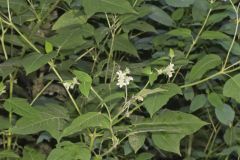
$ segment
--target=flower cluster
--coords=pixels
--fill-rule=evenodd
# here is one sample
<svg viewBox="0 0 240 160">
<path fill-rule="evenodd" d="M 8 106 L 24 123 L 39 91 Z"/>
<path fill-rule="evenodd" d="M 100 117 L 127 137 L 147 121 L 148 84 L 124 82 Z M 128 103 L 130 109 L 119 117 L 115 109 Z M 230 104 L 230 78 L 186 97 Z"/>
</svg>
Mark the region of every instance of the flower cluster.
<svg viewBox="0 0 240 160">
<path fill-rule="evenodd" d="M 130 70 L 127 68 L 126 67 L 125 71 L 120 70 L 116 73 L 118 77 L 117 78 L 118 81 L 117 84 L 121 89 L 124 85 L 125 86 L 129 85 L 130 81 L 134 80 L 133 79 L 133 77 L 127 75 L 130 74 Z"/>
<path fill-rule="evenodd" d="M 63 82 L 64 87 L 68 90 L 71 89 L 73 89 L 75 85 L 79 85 L 79 83 L 76 77 L 74 77 L 73 80 L 68 80 Z"/>
<path fill-rule="evenodd" d="M 159 75 L 164 74 L 168 76 L 170 79 L 173 75 L 174 71 L 174 64 L 170 63 L 167 67 L 159 69 L 156 69 Z"/>
</svg>

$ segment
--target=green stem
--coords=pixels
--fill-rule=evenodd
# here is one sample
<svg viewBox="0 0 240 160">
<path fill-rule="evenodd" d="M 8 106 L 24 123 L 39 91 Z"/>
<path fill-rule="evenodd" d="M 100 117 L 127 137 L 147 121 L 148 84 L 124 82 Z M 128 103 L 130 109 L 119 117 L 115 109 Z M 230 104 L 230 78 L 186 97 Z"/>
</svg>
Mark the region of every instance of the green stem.
<svg viewBox="0 0 240 160">
<path fill-rule="evenodd" d="M 12 23 L 11 22 L 6 24 L 10 25 L 25 41 L 38 53 L 41 54 L 40 50 L 37 48 L 36 48 L 34 44 L 27 39 L 29 38 L 26 38 L 26 36 L 22 34 L 20 30 Z M 68 89 L 64 86 L 65 89 L 73 104 L 78 113 L 81 114 L 80 110 L 76 102 L 71 94 Z M 63 79 L 58 72 L 52 62 L 48 62 L 48 63 L 50 67 L 54 72 L 56 76 L 57 76 L 61 83 L 65 82 L 63 80 Z M 4 20 L 3 22 L 5 23 Z M 0 20 L 2 20 L 1 18 Z"/>
<path fill-rule="evenodd" d="M 52 80 L 48 82 L 44 87 L 36 96 L 32 101 L 30 104 L 30 105 L 34 105 L 33 104 L 40 96 L 49 86 L 54 80 Z"/>
<path fill-rule="evenodd" d="M 104 102 L 103 98 L 99 95 L 93 87 L 91 87 L 91 89 L 93 92 L 101 102 L 105 107 L 105 110 L 106 108 L 110 121 L 111 119 L 111 113 L 110 113 L 108 105 Z"/>
<path fill-rule="evenodd" d="M 197 43 L 206 25 L 210 15 L 212 11 L 212 8 L 210 8 L 208 12 L 207 17 L 206 17 L 204 22 L 201 28 L 196 37 L 193 41 L 185 57 L 188 58 L 188 57 L 192 51 L 194 47 Z M 176 72 L 173 79 L 172 78 L 172 82 L 174 82 L 176 78 L 182 67 L 181 65 L 178 70 Z"/>
<path fill-rule="evenodd" d="M 221 71 L 219 72 L 218 72 L 208 77 L 198 81 L 188 84 L 186 84 L 179 87 L 184 88 L 185 88 L 197 85 L 209 80 L 213 78 L 222 74 L 224 73 Z"/>
<path fill-rule="evenodd" d="M 233 0 L 230 0 L 231 5 L 232 5 L 234 10 L 235 10 L 237 22 L 236 24 L 234 36 L 232 40 L 231 44 L 226 57 L 224 64 L 222 68 L 222 70 L 224 70 L 226 66 L 231 52 L 235 42 L 235 40 L 237 36 L 238 28 L 239 24 L 238 19 L 239 21 L 238 11 L 240 6 L 240 2 L 237 7 L 238 8 L 235 7 L 233 2 L 231 1 Z"/>
</svg>

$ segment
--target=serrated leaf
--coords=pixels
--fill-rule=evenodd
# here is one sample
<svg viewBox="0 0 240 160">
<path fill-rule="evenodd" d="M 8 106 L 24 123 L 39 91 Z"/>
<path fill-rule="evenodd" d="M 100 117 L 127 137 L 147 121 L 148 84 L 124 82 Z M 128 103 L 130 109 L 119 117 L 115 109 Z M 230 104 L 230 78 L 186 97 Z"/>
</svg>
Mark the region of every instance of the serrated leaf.
<svg viewBox="0 0 240 160">
<path fill-rule="evenodd" d="M 171 6 L 176 7 L 188 7 L 196 1 L 194 0 L 165 0 L 166 3 Z"/>
<path fill-rule="evenodd" d="M 201 79 L 204 74 L 210 70 L 213 69 L 221 64 L 221 59 L 218 55 L 212 54 L 208 54 L 210 55 L 207 55 L 202 58 L 193 66 L 191 71 L 190 72 L 188 76 L 189 76 L 187 80 L 192 81 L 190 82 L 195 81 Z"/>
<path fill-rule="evenodd" d="M 177 94 L 182 94 L 180 87 L 175 84 L 167 84 L 160 87 L 165 90 L 167 90 L 160 93 L 153 94 L 149 96 L 146 97 L 143 102 L 145 107 L 150 114 L 151 116 L 164 106 L 169 100 L 169 99 Z"/>
<path fill-rule="evenodd" d="M 130 13 L 137 13 L 130 4 L 127 0 L 120 0 L 122 1 L 116 0 L 97 0 L 99 1 L 93 0 L 81 0 L 81 2 L 83 6 L 86 13 L 91 16 L 92 15 L 98 12 L 115 13 L 121 14 Z"/>
<path fill-rule="evenodd" d="M 192 37 L 191 30 L 186 28 L 180 28 L 172 30 L 166 33 L 169 35 L 174 36 L 179 36 L 185 38 L 191 38 Z"/>
<path fill-rule="evenodd" d="M 73 120 L 73 122 L 66 128 L 64 130 L 62 134 L 62 137 L 68 136 L 82 131 L 83 129 L 90 128 L 94 127 L 94 128 L 98 127 L 101 128 L 106 129 L 110 127 L 110 122 L 107 116 L 101 113 L 95 112 L 88 112 L 88 113 L 81 115 Z"/>
<path fill-rule="evenodd" d="M 240 87 L 240 74 L 238 74 L 228 80 L 224 85 L 223 90 L 223 95 L 227 97 L 228 97 L 235 99 L 239 104 L 240 102 L 240 93 L 239 95 Z"/>
<path fill-rule="evenodd" d="M 26 74 L 32 73 L 33 72 L 37 70 L 42 67 L 42 66 L 46 64 L 53 58 L 57 56 L 57 55 L 56 51 L 55 53 L 47 54 L 43 54 L 33 53 L 26 56 L 22 59 L 22 64 L 26 72 Z"/>
</svg>

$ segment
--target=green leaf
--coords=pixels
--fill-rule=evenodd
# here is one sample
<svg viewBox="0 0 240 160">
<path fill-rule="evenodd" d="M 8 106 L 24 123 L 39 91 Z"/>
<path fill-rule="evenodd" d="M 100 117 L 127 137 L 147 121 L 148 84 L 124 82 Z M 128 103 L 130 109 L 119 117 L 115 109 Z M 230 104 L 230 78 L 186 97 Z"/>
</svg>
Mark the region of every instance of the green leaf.
<svg viewBox="0 0 240 160">
<path fill-rule="evenodd" d="M 230 129 L 230 127 L 226 129 L 225 133 L 224 134 L 224 142 L 229 146 L 236 145 L 234 144 L 239 144 L 240 140 L 240 135 L 239 137 L 240 133 L 240 128 L 238 126 L 234 126 L 232 127 Z"/>
<path fill-rule="evenodd" d="M 66 109 L 56 104 L 48 104 L 44 106 L 31 107 L 26 101 L 26 100 L 18 98 L 11 98 L 13 99 L 9 99 L 5 102 L 4 106 L 6 110 L 11 111 L 17 114 L 23 116 L 16 123 L 16 125 L 12 128 L 11 129 L 12 132 L 16 134 L 24 135 L 37 133 L 41 131 L 47 131 L 56 139 L 58 139 L 60 135 L 60 132 L 64 127 L 69 119 Z"/>
<path fill-rule="evenodd" d="M 219 13 L 215 13 L 211 15 L 210 16 L 208 20 L 207 25 L 213 25 L 217 23 L 222 21 L 229 16 L 229 13 L 225 12 L 217 12 Z"/>
<path fill-rule="evenodd" d="M 45 160 L 46 158 L 46 156 L 38 151 L 32 148 L 28 147 L 24 147 L 23 154 L 23 158 L 20 160 Z"/>
<path fill-rule="evenodd" d="M 224 49 L 228 51 L 231 45 L 232 41 L 232 40 L 230 37 L 226 40 L 220 40 L 216 42 L 221 45 Z M 235 41 L 231 51 L 234 55 L 240 56 L 240 51 L 239 53 L 240 47 L 239 43 L 236 42 Z"/>
<path fill-rule="evenodd" d="M 83 33 L 84 33 L 81 27 L 74 28 L 68 27 L 69 28 L 65 28 L 60 30 L 59 29 L 57 34 L 47 39 L 53 46 L 58 47 L 59 51 L 61 49 L 74 49 L 81 46 L 87 42 L 83 39 Z"/>
<path fill-rule="evenodd" d="M 27 101 L 26 99 L 14 97 L 13 98 L 7 99 L 4 104 L 4 107 L 9 113 L 10 111 L 15 113 L 21 116 L 24 116 L 28 115 L 30 116 L 32 114 L 37 114 L 37 112 L 34 108 L 33 109 Z"/>
<path fill-rule="evenodd" d="M 191 114 L 186 113 L 177 111 L 173 111 L 165 109 L 164 109 L 157 115 L 153 116 L 153 118 L 145 119 L 141 121 L 134 123 L 132 128 L 130 129 L 132 130 L 129 134 L 129 135 L 133 134 L 149 132 L 152 133 L 158 132 L 158 133 L 162 132 L 172 134 L 181 134 L 188 135 L 193 133 L 203 126 L 207 124 L 207 123 L 203 121 Z"/>
<path fill-rule="evenodd" d="M 75 10 L 70 10 L 66 12 L 60 17 L 58 19 L 55 23 L 52 28 L 54 30 L 56 30 L 66 27 L 73 25 L 81 25 L 86 23 L 87 22 L 87 18 L 86 16 L 79 13 L 79 11 Z"/>
<path fill-rule="evenodd" d="M 169 99 L 177 94 L 181 94 L 182 93 L 180 87 L 175 84 L 169 84 L 171 83 L 167 84 L 160 87 L 165 90 L 167 90 L 166 91 L 147 96 L 144 100 L 144 102 L 143 102 L 145 107 L 150 114 L 151 116 L 164 106 L 169 100 Z"/>
<path fill-rule="evenodd" d="M 192 87 L 187 87 L 189 88 L 185 88 L 183 92 L 184 96 L 185 99 L 188 100 L 192 100 L 193 99 L 195 95 L 194 91 Z"/>
<path fill-rule="evenodd" d="M 217 93 L 213 92 L 208 95 L 208 100 L 210 103 L 212 105 L 217 108 L 218 107 L 223 107 L 224 105 L 224 104 L 221 99 L 219 95 Z"/>
<path fill-rule="evenodd" d="M 192 8 L 192 16 L 194 21 L 197 22 L 205 20 L 206 16 L 207 16 L 210 5 L 209 1 L 207 0 L 195 0 L 195 1 Z"/>
<path fill-rule="evenodd" d="M 3 150 L 5 151 L 0 151 L 0 159 L 11 158 L 15 159 L 19 159 L 20 158 L 19 155 L 18 156 L 15 152 L 8 150 Z"/>
<path fill-rule="evenodd" d="M 156 29 L 154 27 L 148 23 L 144 21 L 134 21 L 134 22 L 126 24 L 122 26 L 123 30 L 128 33 L 129 32 L 132 30 L 136 29 L 137 30 L 145 32 L 153 32 L 157 33 Z"/>
<path fill-rule="evenodd" d="M 218 120 L 223 124 L 230 126 L 232 126 L 232 122 L 233 122 L 235 116 L 235 112 L 234 111 L 229 105 L 225 104 L 224 106 L 216 107 L 215 109 L 215 113 L 217 117 Z"/>
<path fill-rule="evenodd" d="M 21 58 L 19 57 L 13 57 L 1 63 L 0 64 L 0 77 L 2 77 L 2 81 L 3 80 L 18 68 L 21 66 Z"/>
<path fill-rule="evenodd" d="M 205 31 L 201 34 L 200 38 L 206 40 L 220 40 L 229 39 L 229 37 L 225 34 L 221 32 L 217 31 Z"/>
<path fill-rule="evenodd" d="M 235 99 L 239 104 L 240 102 L 240 93 L 239 95 L 240 87 L 240 74 L 238 74 L 228 80 L 224 85 L 223 90 L 223 95 L 227 97 L 228 97 Z"/>
<path fill-rule="evenodd" d="M 150 160 L 155 156 L 151 153 L 147 152 L 142 152 L 144 153 L 139 153 L 141 154 L 137 155 L 136 160 Z"/>
<path fill-rule="evenodd" d="M 168 26 L 174 26 L 175 24 L 175 23 L 167 13 L 161 9 L 155 6 L 150 6 L 152 12 L 149 16 L 149 18 L 161 24 Z"/>
<path fill-rule="evenodd" d="M 181 134 L 176 134 L 160 133 L 154 133 L 153 135 L 152 133 L 152 138 L 155 145 L 159 148 L 163 150 L 175 153 L 179 155 L 181 155 L 180 150 L 180 142 L 183 137 L 185 137 L 185 135 Z"/>
<path fill-rule="evenodd" d="M 169 35 L 174 36 L 179 36 L 185 38 L 191 38 L 192 37 L 191 30 L 186 28 L 180 28 L 172 30 L 166 33 Z"/>
<path fill-rule="evenodd" d="M 219 156 L 224 156 L 229 157 L 233 152 L 239 155 L 237 156 L 240 156 L 240 146 L 238 145 L 234 145 L 236 146 L 231 146 L 227 148 L 224 148 L 221 152 L 221 153 L 216 154 Z"/>
<path fill-rule="evenodd" d="M 0 130 L 8 129 L 10 126 L 10 124 L 8 118 L 2 117 L 4 116 L 0 116 Z"/>
<path fill-rule="evenodd" d="M 117 93 L 112 93 L 109 95 L 105 97 L 104 98 L 102 102 L 102 103 L 106 103 L 119 99 L 123 99 L 125 97 L 125 93 L 123 92 L 115 92 Z"/>
<path fill-rule="evenodd" d="M 182 19 L 184 15 L 184 8 L 179 8 L 177 9 L 173 12 L 171 16 L 173 20 L 178 21 Z"/>
<path fill-rule="evenodd" d="M 146 134 L 135 134 L 137 135 L 132 135 L 128 137 L 129 143 L 130 145 L 133 149 L 136 154 L 137 152 L 144 144 L 146 136 Z"/>
<path fill-rule="evenodd" d="M 115 37 L 113 47 L 115 51 L 120 51 L 128 53 L 131 55 L 138 57 L 138 53 L 136 47 L 130 42 L 127 34 L 121 34 L 123 35 L 119 35 Z M 110 43 L 109 45 L 111 45 Z"/>
<path fill-rule="evenodd" d="M 148 119 L 144 119 L 144 120 L 140 122 L 134 123 L 132 128 L 131 129 L 130 135 L 134 134 L 149 132 L 154 134 L 152 136 L 153 140 L 154 144 L 155 144 L 161 149 L 179 154 L 179 143 L 181 139 L 187 135 L 188 135 L 192 134 L 198 130 L 203 126 L 207 124 L 206 123 L 193 115 L 177 111 L 164 110 L 158 115 L 152 117 L 154 118 Z"/>
<path fill-rule="evenodd" d="M 29 8 L 29 7 L 28 3 L 24 0 L 10 0 L 9 3 L 9 5 L 10 9 L 14 11 L 15 13 L 19 14 L 24 10 L 28 8 Z M 7 8 L 7 1 L 5 0 L 0 0 L 0 4 L 1 8 L 3 7 Z"/>
<path fill-rule="evenodd" d="M 106 37 L 109 32 L 109 28 L 105 27 L 100 27 L 96 29 L 94 35 L 96 41 L 98 45 L 99 45 L 102 40 Z"/>
<path fill-rule="evenodd" d="M 165 0 L 166 3 L 171 6 L 176 7 L 188 7 L 196 1 L 194 0 Z"/>
<path fill-rule="evenodd" d="M 48 160 L 90 160 L 91 158 L 91 153 L 85 144 L 77 143 L 76 144 L 69 142 L 62 142 L 57 145 L 57 148 L 52 150 L 47 159 Z"/>
<path fill-rule="evenodd" d="M 43 54 L 33 53 L 26 56 L 22 59 L 22 64 L 25 70 L 26 70 L 26 74 L 32 73 L 33 72 L 37 70 L 46 64 L 53 58 L 57 56 L 57 55 L 56 51 L 55 53 L 47 54 Z"/>
<path fill-rule="evenodd" d="M 92 78 L 86 73 L 81 71 L 75 70 L 74 69 L 73 73 L 81 83 L 79 85 L 80 92 L 85 96 L 88 97 L 89 93 L 91 89 L 92 82 Z"/>
<path fill-rule="evenodd" d="M 192 69 L 189 74 L 187 80 L 192 81 L 190 82 L 195 81 L 201 79 L 204 74 L 210 70 L 213 69 L 221 64 L 221 59 L 218 55 L 212 54 L 208 54 L 210 55 L 207 55 L 200 59 L 192 68 Z"/>
<path fill-rule="evenodd" d="M 194 112 L 199 109 L 203 107 L 204 107 L 205 103 L 206 105 L 207 100 L 206 96 L 204 94 L 200 94 L 200 95 L 195 96 L 192 101 L 190 107 L 190 111 L 191 113 Z"/>
<path fill-rule="evenodd" d="M 94 127 L 94 128 L 98 127 L 101 128 L 106 129 L 110 127 L 110 122 L 107 116 L 101 113 L 95 112 L 88 112 L 88 113 L 81 115 L 73 120 L 73 122 L 66 128 L 64 130 L 62 134 L 62 137 L 68 136 L 82 131 L 83 129 L 90 128 Z"/>
<path fill-rule="evenodd" d="M 53 47 L 51 43 L 47 41 L 45 41 L 45 50 L 47 54 L 52 52 L 53 51 Z"/>
<path fill-rule="evenodd" d="M 97 0 L 99 1 L 93 0 L 81 0 L 81 2 L 83 6 L 86 13 L 91 16 L 92 15 L 98 12 L 123 14 L 130 13 L 137 13 L 130 4 L 127 0 L 120 0 L 122 1 L 116 0 Z"/>
</svg>

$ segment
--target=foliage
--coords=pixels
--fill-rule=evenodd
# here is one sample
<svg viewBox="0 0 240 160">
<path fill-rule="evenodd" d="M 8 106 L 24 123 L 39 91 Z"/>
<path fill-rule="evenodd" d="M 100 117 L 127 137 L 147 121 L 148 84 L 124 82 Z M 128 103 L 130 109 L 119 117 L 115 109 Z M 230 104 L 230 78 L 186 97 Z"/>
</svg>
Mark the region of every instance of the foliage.
<svg viewBox="0 0 240 160">
<path fill-rule="evenodd" d="M 183 159 L 187 160 L 216 159 L 240 159 L 240 151 L 239 107 L 240 99 L 240 75 L 239 12 L 240 4 L 238 0 L 61 0 L 0 0 L 0 45 L 0 159 L 7 160 L 91 160 L 104 160 L 133 159 L 139 160 L 156 159 Z"/>
</svg>

